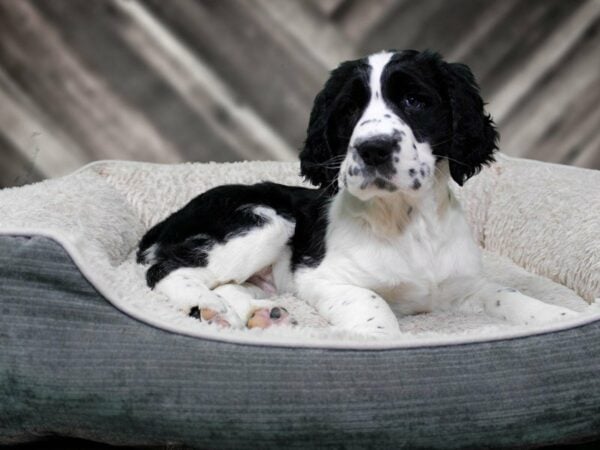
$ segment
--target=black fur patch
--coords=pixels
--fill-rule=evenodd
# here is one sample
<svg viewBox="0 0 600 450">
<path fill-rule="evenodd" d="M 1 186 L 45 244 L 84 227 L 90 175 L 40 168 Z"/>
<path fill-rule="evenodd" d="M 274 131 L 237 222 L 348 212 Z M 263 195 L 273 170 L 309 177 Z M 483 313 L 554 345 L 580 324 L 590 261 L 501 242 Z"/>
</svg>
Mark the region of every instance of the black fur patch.
<svg viewBox="0 0 600 450">
<path fill-rule="evenodd" d="M 200 320 L 201 320 L 201 314 L 200 310 L 198 306 L 194 306 L 190 309 L 189 316 Z"/>
<path fill-rule="evenodd" d="M 450 64 L 443 61 L 439 54 L 429 51 L 419 52 L 411 50 L 395 53 L 383 71 L 381 80 L 383 97 L 390 108 L 406 123 L 410 126 L 418 142 L 427 142 L 432 146 L 437 161 L 448 159 L 452 178 L 460 185 L 480 170 L 482 166 L 493 161 L 497 145 L 498 136 L 491 118 L 485 113 L 477 84 L 469 68 L 461 64 Z"/>
<path fill-rule="evenodd" d="M 324 87 L 315 99 L 309 122 L 305 144 L 300 156 L 301 164 L 301 174 L 314 185 L 326 189 L 332 193 L 337 192 L 337 185 L 335 181 L 338 175 L 338 169 L 334 166 L 335 158 L 346 153 L 351 134 L 370 99 L 370 92 L 368 86 L 370 67 L 366 59 L 344 62 L 332 72 Z"/>
<path fill-rule="evenodd" d="M 147 283 L 151 288 L 173 270 L 184 267 L 205 267 L 208 263 L 210 249 L 216 244 L 223 243 L 233 237 L 241 235 L 266 223 L 268 219 L 253 212 L 255 206 L 265 206 L 274 209 L 277 214 L 296 223 L 295 233 L 290 242 L 292 249 L 292 268 L 302 265 L 314 266 L 322 260 L 325 251 L 324 236 L 327 224 L 326 207 L 330 197 L 322 190 L 280 185 L 275 183 L 266 182 L 253 185 L 227 185 L 214 188 L 196 197 L 183 208 L 149 230 L 141 240 L 137 254 L 138 263 L 151 263 L 146 275 Z M 146 251 L 155 244 L 153 255 L 146 255 Z"/>
</svg>

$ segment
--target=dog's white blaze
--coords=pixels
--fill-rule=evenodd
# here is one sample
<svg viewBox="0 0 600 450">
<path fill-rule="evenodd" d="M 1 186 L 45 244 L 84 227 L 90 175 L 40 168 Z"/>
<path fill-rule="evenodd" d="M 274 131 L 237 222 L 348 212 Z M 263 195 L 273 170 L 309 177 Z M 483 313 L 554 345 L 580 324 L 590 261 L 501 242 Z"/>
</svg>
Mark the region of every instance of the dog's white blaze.
<svg viewBox="0 0 600 450">
<path fill-rule="evenodd" d="M 391 134 L 394 128 L 407 128 L 389 108 L 386 104 L 383 98 L 381 84 L 381 78 L 385 67 L 393 55 L 387 51 L 370 56 L 368 59 L 370 70 L 369 86 L 370 96 L 369 102 L 357 124 L 353 132 L 350 142 L 350 147 L 359 139 L 364 139 L 376 135 Z"/>
<path fill-rule="evenodd" d="M 376 97 L 382 98 L 381 91 L 381 78 L 384 69 L 392 57 L 394 53 L 386 52 L 380 52 L 369 57 L 368 61 L 371 68 L 370 81 L 370 88 L 372 96 L 371 100 L 376 99 Z"/>
</svg>

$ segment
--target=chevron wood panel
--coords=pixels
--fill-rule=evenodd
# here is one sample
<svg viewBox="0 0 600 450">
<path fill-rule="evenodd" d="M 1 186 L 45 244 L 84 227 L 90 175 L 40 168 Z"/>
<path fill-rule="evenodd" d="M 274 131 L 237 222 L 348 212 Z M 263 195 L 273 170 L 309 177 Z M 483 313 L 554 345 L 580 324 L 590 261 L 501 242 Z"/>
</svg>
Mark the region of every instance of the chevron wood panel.
<svg viewBox="0 0 600 450">
<path fill-rule="evenodd" d="M 465 62 L 473 68 L 502 134 L 501 150 L 513 155 L 600 169 L 600 0 L 170 0 L 0 0 L 0 186 L 14 186 L 64 174 L 90 161 L 111 158 L 163 162 L 262 159 L 292 160 L 301 147 L 312 102 L 328 73 L 340 61 L 388 48 L 429 48 L 441 52 L 448 60 Z"/>
</svg>

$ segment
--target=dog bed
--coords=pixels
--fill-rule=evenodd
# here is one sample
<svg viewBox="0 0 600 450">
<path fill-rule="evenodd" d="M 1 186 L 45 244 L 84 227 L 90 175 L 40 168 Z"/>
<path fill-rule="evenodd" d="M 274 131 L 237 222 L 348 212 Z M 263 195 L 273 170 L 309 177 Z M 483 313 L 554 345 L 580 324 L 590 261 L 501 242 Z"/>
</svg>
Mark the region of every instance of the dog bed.
<svg viewBox="0 0 600 450">
<path fill-rule="evenodd" d="M 277 299 L 300 321 L 298 327 L 261 330 L 225 330 L 203 324 L 183 313 L 144 285 L 144 268 L 134 263 L 135 247 L 145 230 L 201 192 L 223 183 L 251 183 L 267 179 L 288 184 L 302 185 L 296 163 L 254 162 L 168 165 L 122 162 L 96 162 L 67 177 L 0 192 L 0 443 L 11 443 L 58 435 L 126 445 L 182 445 L 204 447 L 355 447 L 374 446 L 443 448 L 532 446 L 600 439 L 600 313 L 595 298 L 600 296 L 600 172 L 498 156 L 497 163 L 456 190 L 483 251 L 486 275 L 540 299 L 582 312 L 577 319 L 536 328 L 510 325 L 479 314 L 468 316 L 446 312 L 399 318 L 403 336 L 395 340 L 371 339 L 333 330 L 314 310 L 289 294 Z"/>
</svg>

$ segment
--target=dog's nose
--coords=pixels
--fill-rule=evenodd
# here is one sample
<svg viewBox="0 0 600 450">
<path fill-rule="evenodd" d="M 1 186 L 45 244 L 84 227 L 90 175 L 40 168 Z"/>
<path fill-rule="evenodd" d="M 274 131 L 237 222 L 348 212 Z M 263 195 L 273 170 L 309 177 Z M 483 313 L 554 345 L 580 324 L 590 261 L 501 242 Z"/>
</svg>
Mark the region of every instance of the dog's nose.
<svg viewBox="0 0 600 450">
<path fill-rule="evenodd" d="M 363 142 L 356 146 L 356 150 L 366 165 L 371 166 L 378 166 L 390 162 L 396 143 L 393 139 L 384 137 L 374 137 L 376 138 L 371 138 Z"/>
</svg>

